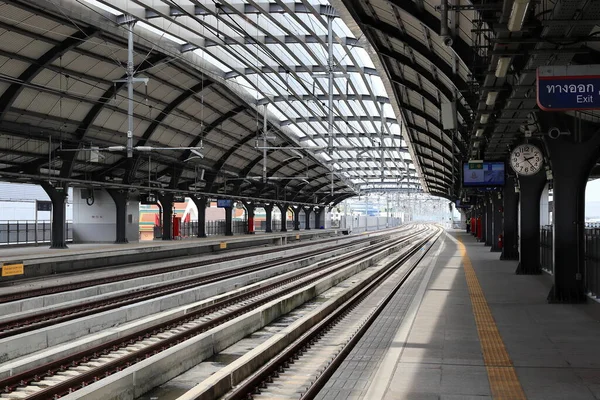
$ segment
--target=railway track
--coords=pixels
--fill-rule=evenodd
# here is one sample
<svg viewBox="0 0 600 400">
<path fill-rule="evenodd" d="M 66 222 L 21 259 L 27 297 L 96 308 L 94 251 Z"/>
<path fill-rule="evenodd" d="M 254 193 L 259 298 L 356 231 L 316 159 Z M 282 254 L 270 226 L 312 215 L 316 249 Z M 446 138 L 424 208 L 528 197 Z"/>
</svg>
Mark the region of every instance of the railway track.
<svg viewBox="0 0 600 400">
<path fill-rule="evenodd" d="M 385 272 L 370 282 L 356 294 L 341 305 L 332 313 L 291 344 L 264 366 L 249 377 L 223 398 L 225 400 L 266 400 L 286 398 L 298 398 L 302 400 L 314 399 L 339 366 L 409 277 L 425 254 L 421 255 L 415 263 L 401 273 L 394 282 L 390 283 L 388 292 L 383 297 L 375 296 L 369 297 L 385 281 L 390 277 L 426 243 L 435 235 L 435 233 L 421 241 L 409 251 L 393 261 L 385 268 Z M 364 310 L 359 308 L 368 298 L 373 311 L 368 315 L 364 316 Z"/>
<path fill-rule="evenodd" d="M 361 249 L 359 255 L 351 254 L 343 256 L 336 260 L 323 262 L 315 268 L 290 274 L 266 286 L 213 303 L 205 307 L 167 321 L 162 322 L 92 348 L 40 366 L 4 379 L 0 380 L 1 399 L 13 399 L 45 400 L 58 398 L 78 389 L 84 387 L 213 328 L 329 275 L 355 264 L 369 259 L 386 247 L 395 246 L 408 241 L 422 234 L 423 229 L 419 229 L 401 238 L 388 240 L 372 245 L 366 249 Z"/>
<path fill-rule="evenodd" d="M 346 243 L 312 251 L 310 255 L 302 254 L 283 257 L 267 262 L 256 262 L 243 267 L 234 269 L 181 280 L 175 283 L 167 283 L 149 288 L 88 302 L 82 302 L 76 305 L 63 307 L 48 311 L 0 322 L 0 339 L 28 332 L 45 327 L 110 310 L 147 300 L 156 298 L 199 286 L 213 283 L 250 273 L 265 270 L 283 264 L 303 260 L 321 254 L 347 247 L 350 244 Z M 351 244 L 357 244 L 377 240 L 372 238 L 368 238 L 361 240 L 355 241 Z"/>
<path fill-rule="evenodd" d="M 273 248 L 268 248 L 264 250 L 241 254 L 221 257 L 215 259 L 185 263 L 178 265 L 143 270 L 122 274 L 86 280 L 36 289 L 0 295 L 0 304 L 37 297 L 45 295 L 53 294 L 105 284 L 171 272 L 205 266 L 218 262 L 224 262 L 237 260 L 244 257 L 268 254 L 273 252 Z M 316 242 L 305 242 L 286 246 L 284 250 L 291 250 L 313 245 Z M 140 265 L 138 263 L 109 267 L 112 269 L 122 268 Z M 322 240 L 318 242 L 323 244 L 335 241 L 339 241 L 341 237 Z M 398 232 L 405 230 L 405 227 L 401 227 Z M 395 230 L 392 230 L 384 233 L 390 233 Z"/>
</svg>

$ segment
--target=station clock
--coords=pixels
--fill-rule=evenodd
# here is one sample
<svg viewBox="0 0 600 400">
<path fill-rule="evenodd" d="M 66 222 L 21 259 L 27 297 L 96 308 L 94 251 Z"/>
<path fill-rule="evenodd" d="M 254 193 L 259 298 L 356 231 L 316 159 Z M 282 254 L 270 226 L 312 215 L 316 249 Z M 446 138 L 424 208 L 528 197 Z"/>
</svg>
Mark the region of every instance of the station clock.
<svg viewBox="0 0 600 400">
<path fill-rule="evenodd" d="M 515 172 L 520 175 L 528 176 L 536 174 L 543 167 L 543 155 L 541 150 L 537 146 L 530 144 L 520 144 L 511 152 L 510 159 L 510 165 Z"/>
</svg>

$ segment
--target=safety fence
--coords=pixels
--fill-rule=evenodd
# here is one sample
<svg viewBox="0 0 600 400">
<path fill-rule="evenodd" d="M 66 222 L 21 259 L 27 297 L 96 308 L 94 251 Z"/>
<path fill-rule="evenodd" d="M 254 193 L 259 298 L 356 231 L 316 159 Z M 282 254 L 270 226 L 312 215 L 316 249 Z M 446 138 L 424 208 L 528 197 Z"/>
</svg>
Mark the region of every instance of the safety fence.
<svg viewBox="0 0 600 400">
<path fill-rule="evenodd" d="M 225 220 L 217 220 L 213 221 L 207 221 L 205 224 L 205 231 L 207 236 L 224 235 L 226 232 L 225 228 L 226 226 Z M 193 237 L 197 236 L 198 228 L 198 221 L 192 221 L 190 222 L 183 222 L 181 225 L 181 237 L 185 238 L 188 237 Z M 244 234 L 247 230 L 247 225 L 246 221 L 232 221 L 232 232 L 235 234 Z"/>
<path fill-rule="evenodd" d="M 600 299 L 600 228 L 586 228 L 584 231 L 584 256 L 585 286 L 589 295 Z M 540 258 L 542 269 L 550 274 L 554 274 L 553 253 L 553 243 L 552 226 L 542 226 L 540 233 Z"/>
<path fill-rule="evenodd" d="M 589 294 L 597 298 L 600 297 L 600 229 L 585 229 L 584 237 L 585 245 L 585 283 Z"/>
<path fill-rule="evenodd" d="M 541 268 L 548 273 L 553 274 L 554 270 L 553 265 L 553 242 L 552 225 L 541 226 L 540 235 L 540 258 Z"/>
<path fill-rule="evenodd" d="M 13 245 L 36 244 L 51 243 L 51 238 L 52 222 L 48 221 L 34 221 L 26 220 L 24 221 L 0 221 L 0 246 L 5 245 Z M 71 242 L 73 238 L 73 226 L 72 221 L 66 221 L 66 241 Z"/>
</svg>

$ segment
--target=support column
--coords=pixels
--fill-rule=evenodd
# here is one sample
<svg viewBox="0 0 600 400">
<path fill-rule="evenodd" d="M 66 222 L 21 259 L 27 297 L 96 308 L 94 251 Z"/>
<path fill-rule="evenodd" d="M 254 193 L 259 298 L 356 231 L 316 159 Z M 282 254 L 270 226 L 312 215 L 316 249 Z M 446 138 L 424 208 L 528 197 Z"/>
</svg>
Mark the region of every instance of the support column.
<svg viewBox="0 0 600 400">
<path fill-rule="evenodd" d="M 166 193 L 158 196 L 163 209 L 162 216 L 162 240 L 172 240 L 172 226 L 173 204 L 173 195 L 170 191 Z"/>
<path fill-rule="evenodd" d="M 499 245 L 498 241 L 499 237 L 502 233 L 502 201 L 500 192 L 496 192 L 491 195 L 492 201 L 492 243 L 491 252 L 498 252 L 502 251 Z"/>
<path fill-rule="evenodd" d="M 281 223 L 281 227 L 280 231 L 283 232 L 287 232 L 287 213 L 289 206 L 286 202 L 282 204 L 278 204 L 277 207 L 279 208 L 281 215 L 282 220 Z"/>
<path fill-rule="evenodd" d="M 298 231 L 300 228 L 299 215 L 301 208 L 300 206 L 293 206 L 292 209 L 293 209 L 294 217 L 294 230 Z"/>
<path fill-rule="evenodd" d="M 322 218 L 324 214 L 325 208 L 321 207 L 317 207 L 319 208 L 315 208 L 314 212 L 315 214 L 315 229 L 318 229 L 325 228 L 325 223 L 324 219 L 322 222 Z"/>
<path fill-rule="evenodd" d="M 265 212 L 266 216 L 266 225 L 265 232 L 268 233 L 272 233 L 272 217 L 273 205 L 271 204 L 269 205 L 264 205 Z M 285 224 L 286 220 L 282 220 L 282 224 Z"/>
<path fill-rule="evenodd" d="M 232 219 L 233 207 L 226 207 L 224 208 L 225 212 L 225 236 L 233 236 L 232 223 Z"/>
<path fill-rule="evenodd" d="M 585 190 L 589 174 L 600 156 L 600 137 L 597 133 L 588 140 L 584 141 L 582 133 L 575 133 L 568 136 L 562 136 L 557 139 L 546 138 L 545 142 L 550 155 L 553 177 L 553 247 L 554 283 L 548 296 L 548 301 L 552 303 L 577 303 L 586 301 L 584 257 L 584 248 Z"/>
<path fill-rule="evenodd" d="M 484 197 L 485 203 L 485 246 L 492 246 L 493 240 L 493 210 L 492 199 L 489 194 Z"/>
<path fill-rule="evenodd" d="M 128 196 L 128 192 L 124 190 L 112 189 L 107 189 L 107 191 L 112 198 L 115 204 L 116 210 L 116 238 L 115 243 L 119 244 L 124 243 L 128 243 L 126 231 L 127 207 Z"/>
<path fill-rule="evenodd" d="M 312 207 L 304 207 L 303 209 L 305 213 L 305 230 L 310 230 L 310 217 L 312 209 Z"/>
<path fill-rule="evenodd" d="M 202 238 L 207 238 L 206 231 L 206 208 L 208 201 L 206 197 L 190 197 L 195 204 L 197 208 L 198 212 L 198 222 L 197 237 Z"/>
<path fill-rule="evenodd" d="M 247 227 L 246 234 L 255 234 L 254 224 L 255 212 L 255 205 L 251 203 L 243 202 L 243 204 L 246 210 L 247 214 Z"/>
<path fill-rule="evenodd" d="M 64 249 L 68 248 L 66 244 L 66 203 L 68 195 L 68 185 L 61 183 L 56 184 L 65 186 L 55 187 L 47 183 L 41 183 L 42 188 L 46 191 L 52 202 L 52 215 L 51 244 L 50 248 L 55 249 Z"/>
<path fill-rule="evenodd" d="M 546 177 L 545 170 L 543 169 L 533 176 L 519 176 L 520 196 L 520 232 L 519 236 L 520 242 L 520 261 L 515 274 L 541 274 L 540 253 L 540 197 L 546 183 Z"/>
<path fill-rule="evenodd" d="M 503 192 L 503 207 L 502 224 L 503 244 L 502 253 L 500 257 L 501 260 L 519 260 L 518 241 L 518 231 L 519 233 L 518 218 L 519 194 L 515 190 L 515 176 L 507 175 L 505 186 Z"/>
</svg>

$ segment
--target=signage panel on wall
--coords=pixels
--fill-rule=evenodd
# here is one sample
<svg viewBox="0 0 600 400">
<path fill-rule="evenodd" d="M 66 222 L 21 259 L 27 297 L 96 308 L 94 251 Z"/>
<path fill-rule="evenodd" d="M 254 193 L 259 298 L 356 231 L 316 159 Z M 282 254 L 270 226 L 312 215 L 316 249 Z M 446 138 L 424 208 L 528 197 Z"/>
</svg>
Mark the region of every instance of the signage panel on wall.
<svg viewBox="0 0 600 400">
<path fill-rule="evenodd" d="M 600 65 L 573 65 L 571 66 L 546 66 L 537 68 L 537 104 L 542 110 L 549 111 L 586 110 L 600 109 Z"/>
<path fill-rule="evenodd" d="M 36 203 L 37 211 L 52 211 L 52 202 L 50 201 L 43 201 L 38 200 Z"/>
</svg>

